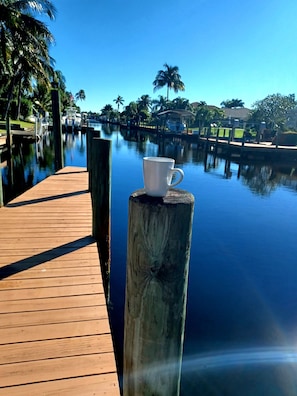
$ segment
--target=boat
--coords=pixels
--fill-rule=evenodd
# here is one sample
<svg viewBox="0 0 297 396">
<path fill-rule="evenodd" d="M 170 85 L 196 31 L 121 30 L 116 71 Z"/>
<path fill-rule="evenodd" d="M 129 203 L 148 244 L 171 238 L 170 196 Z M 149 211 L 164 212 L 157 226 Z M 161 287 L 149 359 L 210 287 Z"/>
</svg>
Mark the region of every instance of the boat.
<svg viewBox="0 0 297 396">
<path fill-rule="evenodd" d="M 62 117 L 62 125 L 63 129 L 77 131 L 81 129 L 82 123 L 82 119 L 81 115 L 77 110 L 77 108 L 73 107 L 67 107 L 64 114 Z"/>
</svg>

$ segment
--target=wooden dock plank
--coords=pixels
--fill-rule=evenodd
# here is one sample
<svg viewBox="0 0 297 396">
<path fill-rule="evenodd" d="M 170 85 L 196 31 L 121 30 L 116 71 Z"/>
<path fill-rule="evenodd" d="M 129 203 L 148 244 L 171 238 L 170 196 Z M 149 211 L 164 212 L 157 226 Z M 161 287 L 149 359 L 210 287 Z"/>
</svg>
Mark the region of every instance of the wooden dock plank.
<svg viewBox="0 0 297 396">
<path fill-rule="evenodd" d="M 107 334 L 110 330 L 108 322 L 104 319 L 87 320 L 79 322 L 60 323 L 39 325 L 31 326 L 33 325 L 19 327 L 0 329 L 0 344 L 13 343 L 17 340 L 20 342 L 54 339 L 100 334 Z"/>
<path fill-rule="evenodd" d="M 68 396 L 78 395 L 82 396 L 86 395 L 99 396 L 117 396 L 119 395 L 117 386 L 115 385 L 116 379 L 114 373 L 108 374 L 93 375 L 91 376 L 66 379 L 32 384 L 18 386 L 9 388 L 9 395 L 12 396 L 28 395 L 33 396 L 55 396 L 59 395 Z M 0 396 L 7 396 L 6 388 L 0 388 Z"/>
<path fill-rule="evenodd" d="M 60 309 L 80 307 L 86 307 L 94 305 L 98 305 L 97 300 L 101 301 L 101 294 L 88 294 L 90 295 L 85 295 L 62 297 L 53 297 L 56 299 L 49 298 L 30 300 L 22 300 L 10 301 L 8 305 L 6 301 L 0 301 L 0 314 L 3 313 L 24 312 L 26 309 L 26 312 L 53 309 L 53 305 L 55 309 Z M 1 338 L 0 341 L 1 344 Z"/>
<path fill-rule="evenodd" d="M 37 185 L 0 209 L 1 224 L 6 233 L 1 237 L 0 256 L 0 396 L 25 394 L 36 395 L 120 395 L 112 340 L 101 274 L 97 244 L 91 236 L 92 220 L 91 202 L 88 190 L 88 175 L 84 168 L 67 167 Z"/>
<path fill-rule="evenodd" d="M 0 301 L 6 301 L 28 299 L 34 299 L 56 297 L 71 296 L 75 295 L 96 294 L 98 293 L 103 294 L 103 288 L 102 284 L 96 284 L 79 285 L 79 287 L 76 285 L 53 287 L 47 287 L 36 289 L 26 289 L 0 290 Z M 0 286 L 1 289 L 1 283 Z"/>
<path fill-rule="evenodd" d="M 82 273 L 75 276 L 71 276 L 67 275 L 63 277 L 55 277 L 47 276 L 47 274 L 43 273 L 45 275 L 42 279 L 39 275 L 35 276 L 30 272 L 25 271 L 19 274 L 13 275 L 12 274 L 10 279 L 6 279 L 1 282 L 1 289 L 4 290 L 27 289 L 35 288 L 52 287 L 57 287 L 73 285 L 77 285 L 78 277 L 79 275 L 79 285 L 85 285 L 96 284 L 98 279 L 96 275 L 86 275 Z M 12 277 L 16 276 L 16 278 Z"/>
<path fill-rule="evenodd" d="M 89 355 L 82 355 L 71 357 L 67 357 L 52 359 L 47 359 L 28 362 L 24 362 L 4 365 L 1 366 L 1 375 L 0 379 L 1 387 L 25 384 L 43 381 L 52 381 L 58 379 L 62 379 L 76 377 L 114 372 L 114 368 L 112 362 L 112 352 L 108 353 L 101 353 Z M 6 395 L 9 395 L 9 389 L 8 387 Z"/>
<path fill-rule="evenodd" d="M 16 344 L 8 344 L 0 345 L 0 365 L 14 363 L 36 361 L 40 360 L 74 356 L 113 352 L 113 348 L 111 340 L 108 334 L 102 334 L 98 335 L 91 335 L 52 340 L 35 341 L 34 349 L 32 347 L 31 342 L 25 342 Z"/>
</svg>

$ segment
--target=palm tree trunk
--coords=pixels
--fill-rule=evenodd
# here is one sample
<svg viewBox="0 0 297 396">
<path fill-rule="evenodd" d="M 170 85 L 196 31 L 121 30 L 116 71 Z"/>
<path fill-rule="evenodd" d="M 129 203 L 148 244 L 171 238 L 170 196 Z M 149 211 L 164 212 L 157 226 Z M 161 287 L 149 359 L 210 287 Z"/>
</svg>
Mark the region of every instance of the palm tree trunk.
<svg viewBox="0 0 297 396">
<path fill-rule="evenodd" d="M 20 118 L 21 106 L 21 91 L 22 81 L 20 78 L 18 86 L 18 95 L 17 112 L 17 120 L 21 119 Z"/>
<path fill-rule="evenodd" d="M 4 117 L 5 121 L 7 119 L 9 112 L 12 100 L 13 92 L 15 84 L 15 75 L 14 75 L 11 81 L 10 87 L 8 93 L 6 109 Z"/>
</svg>

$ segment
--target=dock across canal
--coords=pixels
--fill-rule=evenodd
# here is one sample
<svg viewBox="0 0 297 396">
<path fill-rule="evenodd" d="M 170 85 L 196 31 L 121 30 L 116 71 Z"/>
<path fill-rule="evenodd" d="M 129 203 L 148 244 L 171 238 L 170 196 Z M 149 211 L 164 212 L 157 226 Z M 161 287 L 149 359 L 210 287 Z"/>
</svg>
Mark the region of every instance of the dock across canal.
<svg viewBox="0 0 297 396">
<path fill-rule="evenodd" d="M 44 395 L 69 395 L 73 396 L 94 395 L 120 395 L 114 352 L 100 268 L 97 244 L 92 235 L 92 220 L 91 199 L 88 190 L 88 175 L 85 168 L 67 167 L 49 177 L 0 209 L 0 396 L 23 395 L 37 396 Z"/>
</svg>

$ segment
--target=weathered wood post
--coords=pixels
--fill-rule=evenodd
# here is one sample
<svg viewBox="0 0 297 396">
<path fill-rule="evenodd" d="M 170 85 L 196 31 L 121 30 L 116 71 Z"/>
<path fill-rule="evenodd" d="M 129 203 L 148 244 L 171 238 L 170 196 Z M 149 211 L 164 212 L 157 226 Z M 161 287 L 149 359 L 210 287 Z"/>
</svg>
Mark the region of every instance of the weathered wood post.
<svg viewBox="0 0 297 396">
<path fill-rule="evenodd" d="M 0 167 L 0 207 L 4 206 L 3 188 L 2 177 L 2 172 Z"/>
<path fill-rule="evenodd" d="M 89 128 L 89 123 L 87 120 L 86 137 L 86 163 L 87 171 L 89 172 L 91 168 L 91 161 L 90 157 L 91 145 L 91 140 L 93 137 L 91 132 L 93 131 L 90 129 Z"/>
<path fill-rule="evenodd" d="M 217 128 L 217 131 L 216 135 L 217 141 L 219 139 L 220 129 L 221 128 Z"/>
<path fill-rule="evenodd" d="M 133 396 L 156 395 L 160 396 L 179 395 L 185 319 L 189 261 L 194 203 L 193 195 L 185 191 L 177 189 L 170 189 L 164 198 L 156 198 L 147 196 L 143 190 L 138 190 L 129 197 L 129 214 L 125 316 L 124 357 L 124 373 L 123 392 L 124 396 Z"/>
<path fill-rule="evenodd" d="M 98 130 L 95 131 L 93 128 L 89 128 L 89 124 L 87 124 L 86 139 L 86 163 L 89 179 L 88 177 L 89 191 L 91 191 L 91 185 L 92 161 L 91 157 L 92 153 L 91 147 L 92 145 L 92 141 L 94 137 L 100 137 L 100 131 Z"/>
<path fill-rule="evenodd" d="M 233 131 L 233 129 L 229 129 L 228 142 L 229 145 L 230 143 L 233 139 L 232 135 Z"/>
<path fill-rule="evenodd" d="M 279 144 L 279 135 L 278 130 L 275 135 L 275 148 L 278 148 Z"/>
<path fill-rule="evenodd" d="M 12 152 L 12 139 L 11 130 L 10 121 L 9 117 L 7 117 L 6 122 L 6 143 L 8 154 L 11 158 Z"/>
<path fill-rule="evenodd" d="M 64 167 L 63 147 L 62 136 L 61 114 L 60 109 L 60 104 L 58 87 L 58 83 L 53 82 L 51 92 L 52 106 L 53 122 L 54 142 L 55 158 L 54 162 L 55 166 L 55 172 Z"/>
<path fill-rule="evenodd" d="M 218 148 L 219 133 L 220 129 L 218 128 L 216 132 L 216 139 L 215 143 L 214 156 L 215 157 L 217 156 Z"/>
<path fill-rule="evenodd" d="M 9 117 L 7 117 L 6 122 L 6 137 L 7 157 L 8 177 L 9 194 L 11 195 L 13 191 L 14 185 L 14 170 L 13 166 L 12 149 L 12 137 L 10 121 Z"/>
<path fill-rule="evenodd" d="M 242 141 L 242 147 L 245 145 L 246 133 L 245 129 L 243 132 Z"/>
<path fill-rule="evenodd" d="M 92 234 L 96 239 L 98 244 L 101 268 L 103 279 L 104 287 L 107 298 L 109 297 L 109 284 L 110 262 L 110 223 L 111 201 L 111 141 L 109 140 L 98 138 L 93 138 L 91 146 L 91 186 L 92 208 Z"/>
</svg>

